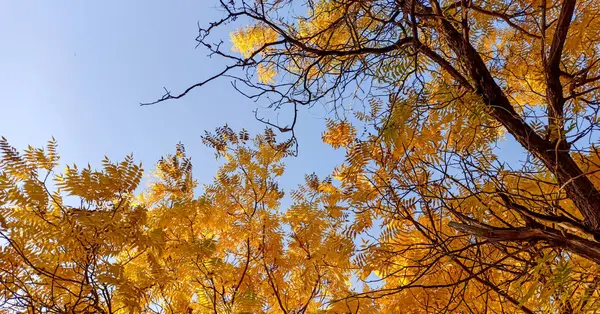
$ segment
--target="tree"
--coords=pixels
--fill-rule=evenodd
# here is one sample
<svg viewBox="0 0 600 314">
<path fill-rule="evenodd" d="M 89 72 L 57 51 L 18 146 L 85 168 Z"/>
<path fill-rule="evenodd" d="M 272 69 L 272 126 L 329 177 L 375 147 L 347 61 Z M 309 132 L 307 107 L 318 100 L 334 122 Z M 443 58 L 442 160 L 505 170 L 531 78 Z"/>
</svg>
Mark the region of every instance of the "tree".
<svg viewBox="0 0 600 314">
<path fill-rule="evenodd" d="M 531 240 L 527 245 L 509 245 L 460 236 L 447 222 L 453 217 L 444 210 L 472 208 L 474 219 L 502 220 L 518 224 L 518 217 L 507 215 L 511 211 L 492 201 L 494 193 L 441 199 L 432 192 L 444 193 L 443 180 L 423 180 L 428 175 L 394 158 L 395 151 L 379 142 L 352 142 L 356 132 L 349 124 L 330 121 L 323 141 L 347 149 L 349 160 L 334 172 L 334 177 L 321 179 L 309 174 L 305 183 L 290 193 L 292 206 L 282 208 L 283 191 L 277 186 L 277 178 L 284 173 L 283 158 L 291 153 L 293 141 L 277 142 L 271 129 L 250 141 L 247 131 L 236 133 L 224 126 L 203 139 L 224 161 L 211 185 L 205 185 L 200 196 L 194 197 L 198 184 L 192 177 L 192 165 L 182 145 L 157 163 L 155 178 L 144 192 L 134 195 L 143 171 L 129 156 L 120 164 L 104 160 L 102 172 L 70 165 L 63 174 L 54 172 L 58 162 L 55 141 L 50 142 L 46 150 L 30 148 L 21 155 L 3 139 L 0 178 L 2 256 L 1 261 L 2 310 L 32 313 L 348 313 L 514 312 L 585 313 L 597 308 L 597 265 L 592 261 Z M 422 164 L 427 160 L 409 156 L 413 163 Z M 380 234 L 373 226 L 381 220 Z M 494 214 L 505 215 L 500 218 L 485 217 Z M 48 184 L 52 174 L 55 184 Z M 528 192 L 540 187 L 531 185 Z"/>
<path fill-rule="evenodd" d="M 348 283 L 354 266 L 350 259 L 354 251 L 354 242 L 342 233 L 343 217 L 339 208 L 320 206 L 332 197 L 321 193 L 323 186 L 315 176 L 307 176 L 307 184 L 293 193 L 293 203 L 287 211 L 280 208 L 283 194 L 276 181 L 285 169 L 281 159 L 290 153 L 291 141 L 277 142 L 271 129 L 251 140 L 246 130 L 236 133 L 226 126 L 204 137 L 205 143 L 214 149 L 218 157 L 225 159 L 212 184 L 205 185 L 200 196 L 193 196 L 198 184 L 192 177 L 192 164 L 180 143 L 175 154 L 166 156 L 157 163 L 155 178 L 144 192 L 135 193 L 142 176 L 141 165 L 136 165 L 130 155 L 118 164 L 105 159 L 101 171 L 69 165 L 63 173 L 57 173 L 58 157 L 55 141 L 49 142 L 46 150 L 29 148 L 22 155 L 3 138 L 0 144 L 2 155 L 0 161 L 0 236 L 3 240 L 0 253 L 0 312 L 7 313 L 310 313 L 327 311 L 331 313 L 354 311 L 358 308 L 358 301 L 329 303 L 352 293 Z M 363 302 L 362 308 L 369 308 L 368 303 Z"/>
<path fill-rule="evenodd" d="M 88 167 L 82 169 L 70 165 L 63 173 L 52 175 L 59 162 L 55 140 L 49 142 L 46 150 L 29 147 L 22 155 L 3 138 L 0 143 L 0 236 L 2 243 L 0 253 L 0 311 L 7 313 L 118 313 L 131 304 L 127 303 L 129 287 L 116 260 L 122 261 L 120 254 L 140 246 L 147 234 L 144 228 L 145 209 L 136 203 L 133 193 L 139 183 L 142 173 L 141 165 L 136 165 L 131 156 L 119 163 L 112 163 L 107 159 L 103 160 L 103 170 L 95 171 Z"/>
<path fill-rule="evenodd" d="M 289 125 L 278 125 L 262 120 L 284 132 L 294 130 L 298 106 L 330 101 L 339 119 L 332 120 L 324 139 L 335 146 L 345 148 L 349 159 L 333 175 L 339 179 L 340 199 L 354 218 L 347 231 L 351 238 L 372 232 L 374 223 L 383 220 L 383 230 L 357 257 L 360 266 L 378 269 L 384 288 L 363 294 L 368 298 L 395 295 L 385 299 L 400 307 L 408 302 L 426 312 L 487 311 L 561 312 L 565 313 L 584 312 L 596 307 L 600 250 L 600 202 L 597 142 L 600 69 L 598 2 L 569 0 L 555 1 L 457 1 L 385 0 L 219 1 L 225 17 L 200 30 L 197 40 L 213 54 L 232 62 L 224 70 L 176 95 L 167 92 L 158 102 L 183 97 L 192 90 L 222 76 L 233 78 L 237 89 L 253 100 L 267 99 L 275 110 L 289 109 L 292 116 Z M 240 18 L 250 24 L 232 33 L 234 53 L 209 38 L 212 31 Z M 514 161 L 496 146 L 505 138 L 518 144 L 524 153 L 522 160 Z M 358 137 L 356 127 L 365 130 Z"/>
<path fill-rule="evenodd" d="M 161 160 L 158 165 L 158 181 L 152 184 L 143 198 L 149 209 L 149 224 L 162 232 L 160 251 L 147 252 L 147 258 L 142 258 L 124 269 L 126 273 L 149 270 L 150 277 L 141 280 L 159 283 L 149 292 L 155 307 L 170 313 L 184 313 L 188 311 L 196 313 L 313 313 L 319 309 L 325 309 L 330 298 L 347 296 L 350 292 L 346 283 L 352 270 L 350 260 L 353 249 L 353 242 L 341 234 L 341 215 L 331 215 L 327 208 L 319 207 L 315 189 L 301 189 L 295 193 L 293 205 L 287 210 L 281 208 L 282 190 L 278 187 L 277 179 L 284 171 L 282 160 L 289 152 L 290 142 L 277 143 L 273 132 L 269 130 L 251 140 L 246 130 L 236 133 L 226 126 L 203 138 L 205 143 L 216 150 L 217 155 L 225 159 L 212 184 L 204 186 L 204 193 L 198 198 L 193 197 L 194 182 L 190 178 L 191 164 L 180 147 L 177 154 Z M 353 308 L 351 304 L 339 303 L 337 309 Z"/>
</svg>

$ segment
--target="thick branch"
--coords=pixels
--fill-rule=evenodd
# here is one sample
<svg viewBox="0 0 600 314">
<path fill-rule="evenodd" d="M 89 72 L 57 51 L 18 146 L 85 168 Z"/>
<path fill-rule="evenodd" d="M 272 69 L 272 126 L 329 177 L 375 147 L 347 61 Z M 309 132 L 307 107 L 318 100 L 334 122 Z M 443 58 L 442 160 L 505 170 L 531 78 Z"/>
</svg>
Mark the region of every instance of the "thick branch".
<svg viewBox="0 0 600 314">
<path fill-rule="evenodd" d="M 458 81 L 462 86 L 470 91 L 473 91 L 473 87 L 465 77 L 458 71 L 446 60 L 430 48 L 418 42 L 416 48 L 436 63 Z"/>
<path fill-rule="evenodd" d="M 596 233 L 590 230 L 578 220 L 571 219 L 562 215 L 557 216 L 538 213 L 512 201 L 507 194 L 503 192 L 499 192 L 499 195 L 509 209 L 515 210 L 527 221 L 529 227 L 544 227 L 540 222 L 558 225 L 572 232 L 585 234 L 597 237 Z"/>
<path fill-rule="evenodd" d="M 547 62 L 545 65 L 545 75 L 547 87 L 546 92 L 546 96 L 549 104 L 548 108 L 549 114 L 549 124 L 548 133 L 551 138 L 557 140 L 562 143 L 561 148 L 565 148 L 566 141 L 562 138 L 562 134 L 564 127 L 563 123 L 565 99 L 563 95 L 563 88 L 560 79 L 561 72 L 560 65 L 563 50 L 569 28 L 574 12 L 576 0 L 565 0 L 562 5 L 561 11 L 559 16 L 557 26 L 553 38 Z"/>
<path fill-rule="evenodd" d="M 568 250 L 592 261 L 600 264 L 600 244 L 594 241 L 589 240 L 550 228 L 539 229 L 526 227 L 514 228 L 493 228 L 489 227 L 468 225 L 454 222 L 450 222 L 449 226 L 463 233 L 483 238 L 494 241 L 505 242 L 544 241 L 555 246 Z"/>
<path fill-rule="evenodd" d="M 439 7 L 435 11 L 421 4 L 419 9 L 426 13 L 435 17 L 436 21 L 435 26 L 444 37 L 455 54 L 465 68 L 475 88 L 476 92 L 487 106 L 491 115 L 505 127 L 525 149 L 541 160 L 544 164 L 556 177 L 560 185 L 563 186 L 568 196 L 575 204 L 585 219 L 584 223 L 595 231 L 600 230 L 600 193 L 571 157 L 568 150 L 560 149 L 553 143 L 544 139 L 531 128 L 517 113 L 502 90 L 495 81 L 481 57 L 471 44 L 465 40 L 449 21 L 443 18 Z"/>
</svg>

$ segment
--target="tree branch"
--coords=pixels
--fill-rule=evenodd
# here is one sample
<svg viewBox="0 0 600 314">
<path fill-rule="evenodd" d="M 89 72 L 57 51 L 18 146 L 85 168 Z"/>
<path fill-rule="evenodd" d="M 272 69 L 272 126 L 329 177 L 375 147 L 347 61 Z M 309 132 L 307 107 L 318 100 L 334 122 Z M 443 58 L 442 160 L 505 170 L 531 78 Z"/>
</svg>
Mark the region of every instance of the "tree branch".
<svg viewBox="0 0 600 314">
<path fill-rule="evenodd" d="M 527 227 L 511 228 L 497 228 L 471 225 L 454 222 L 450 222 L 449 226 L 463 233 L 487 239 L 491 241 L 508 242 L 544 241 L 557 247 L 566 249 L 579 255 L 596 263 L 600 263 L 600 244 L 594 241 L 588 240 L 568 233 L 564 233 L 548 227 L 541 229 Z"/>
<path fill-rule="evenodd" d="M 566 148 L 566 141 L 563 136 L 564 124 L 564 108 L 565 100 L 563 94 L 563 88 L 560 79 L 561 72 L 560 68 L 560 64 L 562 57 L 562 53 L 571 21 L 573 16 L 576 0 L 565 0 L 563 3 L 556 28 L 551 45 L 549 54 L 545 66 L 545 75 L 547 87 L 546 90 L 546 97 L 548 101 L 548 108 L 549 114 L 548 121 L 549 125 L 548 130 L 548 135 L 550 139 L 557 140 L 562 149 Z"/>
</svg>

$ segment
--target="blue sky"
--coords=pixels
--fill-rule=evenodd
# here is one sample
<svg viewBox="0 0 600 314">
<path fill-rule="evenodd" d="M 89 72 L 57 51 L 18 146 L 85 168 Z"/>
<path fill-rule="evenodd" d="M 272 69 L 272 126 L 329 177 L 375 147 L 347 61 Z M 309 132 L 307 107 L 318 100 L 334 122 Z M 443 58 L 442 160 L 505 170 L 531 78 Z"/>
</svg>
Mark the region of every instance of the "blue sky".
<svg viewBox="0 0 600 314">
<path fill-rule="evenodd" d="M 12 145 L 22 149 L 27 145 L 40 146 L 53 136 L 58 140 L 62 162 L 98 165 L 103 155 L 117 161 L 131 152 L 149 171 L 162 155 L 173 152 L 176 143 L 183 142 L 194 163 L 194 173 L 201 183 L 209 183 L 216 170 L 217 163 L 211 150 L 203 146 L 200 139 L 205 130 L 211 130 L 226 123 L 235 130 L 245 128 L 254 133 L 264 130 L 264 125 L 254 119 L 252 110 L 265 102 L 256 104 L 236 93 L 226 80 L 216 81 L 183 99 L 141 108 L 139 102 L 154 100 L 162 94 L 164 86 L 175 92 L 213 74 L 222 69 L 222 60 L 206 58 L 206 50 L 196 48 L 197 22 L 204 24 L 222 16 L 213 1 L 197 0 L 162 1 L 152 0 L 120 1 L 0 0 L 0 37 L 2 44 L 0 51 L 0 135 L 7 137 Z M 321 143 L 325 112 L 319 105 L 312 109 L 301 110 L 297 130 L 300 143 L 300 157 L 287 160 L 288 169 L 281 183 L 285 189 L 303 182 L 303 174 L 315 171 L 320 175 L 327 175 L 343 158 L 342 154 Z M 233 27 L 217 35 L 226 40 Z"/>
</svg>

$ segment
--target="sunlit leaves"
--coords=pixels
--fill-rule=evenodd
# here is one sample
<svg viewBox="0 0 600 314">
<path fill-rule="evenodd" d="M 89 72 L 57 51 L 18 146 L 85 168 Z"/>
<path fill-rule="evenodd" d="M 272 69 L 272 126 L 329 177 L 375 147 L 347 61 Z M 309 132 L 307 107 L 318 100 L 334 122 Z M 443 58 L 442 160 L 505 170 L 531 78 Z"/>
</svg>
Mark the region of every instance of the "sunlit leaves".
<svg viewBox="0 0 600 314">
<path fill-rule="evenodd" d="M 260 47 L 273 42 L 277 39 L 278 35 L 273 29 L 263 25 L 254 25 L 252 26 L 244 27 L 231 34 L 231 39 L 234 49 L 239 52 L 246 58 L 251 57 Z"/>
<path fill-rule="evenodd" d="M 356 136 L 356 132 L 354 128 L 350 123 L 346 121 L 342 121 L 338 122 L 333 120 L 327 120 L 327 129 L 322 138 L 324 142 L 330 145 L 335 148 L 346 147 L 353 141 Z"/>
<path fill-rule="evenodd" d="M 3 300 L 16 309 L 24 308 L 75 311 L 105 311 L 110 304 L 108 292 L 125 289 L 118 256 L 125 250 L 137 248 L 136 240 L 142 235 L 145 212 L 144 208 L 133 204 L 132 194 L 141 179 L 142 169 L 129 157 L 119 163 L 104 161 L 102 170 L 93 170 L 89 166 L 81 170 L 75 166 L 67 167 L 63 173 L 55 173 L 58 160 L 54 139 L 45 150 L 29 147 L 22 156 L 4 140 L 2 144 L 3 154 L 1 162 L 3 205 L 0 210 L 4 221 L 0 234 L 3 240 L 2 263 L 4 272 L 1 283 L 3 291 L 10 291 Z"/>
</svg>

